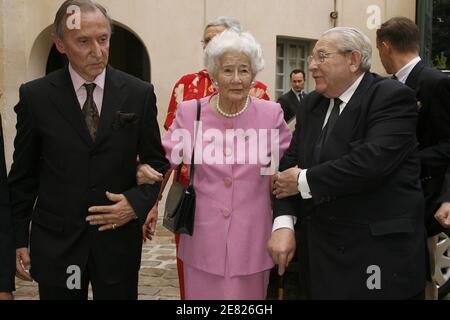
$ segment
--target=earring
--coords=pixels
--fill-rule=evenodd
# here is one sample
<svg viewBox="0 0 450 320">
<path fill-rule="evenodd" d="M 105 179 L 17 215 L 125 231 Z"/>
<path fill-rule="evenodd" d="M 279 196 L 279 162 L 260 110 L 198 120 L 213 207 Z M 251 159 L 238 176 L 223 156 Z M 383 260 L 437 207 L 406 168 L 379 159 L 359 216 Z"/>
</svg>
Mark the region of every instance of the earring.
<svg viewBox="0 0 450 320">
<path fill-rule="evenodd" d="M 220 84 L 216 81 L 214 81 L 213 85 L 214 83 L 214 86 L 218 87 L 219 85 Z"/>
</svg>

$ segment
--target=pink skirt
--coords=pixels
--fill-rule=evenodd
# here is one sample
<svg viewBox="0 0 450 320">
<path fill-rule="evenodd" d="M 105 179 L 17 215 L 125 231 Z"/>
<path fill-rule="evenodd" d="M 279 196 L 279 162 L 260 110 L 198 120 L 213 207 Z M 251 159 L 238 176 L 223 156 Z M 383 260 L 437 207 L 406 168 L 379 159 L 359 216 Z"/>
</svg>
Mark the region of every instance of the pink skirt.
<svg viewBox="0 0 450 320">
<path fill-rule="evenodd" d="M 270 274 L 270 269 L 252 275 L 229 277 L 227 270 L 225 276 L 220 276 L 208 273 L 191 267 L 184 263 L 185 296 L 187 300 L 266 300 L 267 292 Z"/>
</svg>

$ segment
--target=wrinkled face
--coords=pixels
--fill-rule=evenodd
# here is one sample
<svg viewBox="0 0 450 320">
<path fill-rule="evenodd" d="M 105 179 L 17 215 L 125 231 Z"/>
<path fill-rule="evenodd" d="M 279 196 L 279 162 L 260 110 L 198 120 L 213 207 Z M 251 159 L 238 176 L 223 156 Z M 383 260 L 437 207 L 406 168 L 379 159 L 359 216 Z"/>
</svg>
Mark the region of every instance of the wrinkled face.
<svg viewBox="0 0 450 320">
<path fill-rule="evenodd" d="M 111 32 L 108 21 L 100 10 L 81 12 L 81 29 L 69 30 L 65 25 L 63 29 L 63 39 L 60 39 L 53 35 L 53 39 L 59 52 L 66 55 L 72 66 L 77 73 L 87 81 L 94 81 L 96 77 L 102 73 L 108 63 L 109 55 L 109 49 Z"/>
<path fill-rule="evenodd" d="M 384 68 L 388 74 L 394 74 L 395 72 L 389 52 L 390 52 L 390 49 L 389 44 L 383 41 L 377 41 L 377 47 L 379 54 L 380 59 Z"/>
<path fill-rule="evenodd" d="M 203 48 L 205 49 L 209 42 L 217 35 L 221 33 L 227 29 L 225 26 L 213 26 L 206 29 L 204 35 L 202 42 L 203 44 Z"/>
<path fill-rule="evenodd" d="M 291 78 L 291 85 L 295 92 L 300 92 L 304 89 L 305 81 L 304 77 L 302 73 L 296 73 L 298 74 L 293 74 Z"/>
<path fill-rule="evenodd" d="M 354 65 L 351 52 L 343 53 L 339 52 L 336 44 L 338 40 L 336 35 L 331 34 L 321 37 L 313 49 L 312 59 L 310 60 L 309 69 L 311 72 L 316 84 L 315 90 L 329 98 L 339 97 L 354 82 L 354 73 L 359 69 L 359 65 Z"/>
<path fill-rule="evenodd" d="M 249 57 L 243 53 L 235 52 L 227 52 L 220 58 L 216 73 L 215 79 L 217 82 L 220 96 L 231 102 L 241 102 L 248 96 L 252 85 L 253 78 L 253 73 Z"/>
</svg>

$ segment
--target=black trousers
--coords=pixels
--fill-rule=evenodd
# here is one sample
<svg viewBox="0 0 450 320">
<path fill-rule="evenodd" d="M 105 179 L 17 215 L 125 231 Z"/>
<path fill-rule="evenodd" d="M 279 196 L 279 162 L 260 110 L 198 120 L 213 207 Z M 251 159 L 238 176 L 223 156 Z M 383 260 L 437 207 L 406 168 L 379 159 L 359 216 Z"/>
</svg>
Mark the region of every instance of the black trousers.
<svg viewBox="0 0 450 320">
<path fill-rule="evenodd" d="M 90 283 L 92 287 L 93 297 L 94 300 L 137 300 L 138 296 L 138 272 L 130 277 L 123 279 L 120 283 L 110 284 L 104 282 L 101 277 L 100 271 L 96 269 L 93 259 L 89 259 L 87 267 L 81 278 L 81 290 L 71 290 L 65 287 L 50 286 L 43 284 L 39 284 L 39 292 L 40 300 L 87 300 L 89 284 Z"/>
</svg>

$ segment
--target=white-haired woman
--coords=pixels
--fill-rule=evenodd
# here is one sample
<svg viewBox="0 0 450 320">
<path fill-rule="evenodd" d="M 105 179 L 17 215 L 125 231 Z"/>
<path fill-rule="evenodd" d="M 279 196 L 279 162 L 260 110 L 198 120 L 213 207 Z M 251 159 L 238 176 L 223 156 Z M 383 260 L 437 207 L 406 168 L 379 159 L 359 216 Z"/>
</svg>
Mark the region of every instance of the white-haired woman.
<svg viewBox="0 0 450 320">
<path fill-rule="evenodd" d="M 203 152 L 196 151 L 196 163 L 194 185 L 197 195 L 196 212 L 193 236 L 181 235 L 178 257 L 184 262 L 185 291 L 186 299 L 211 299 L 218 300 L 231 299 L 258 300 L 265 299 L 272 262 L 267 250 L 267 243 L 271 235 L 272 221 L 270 194 L 270 177 L 266 171 L 271 158 L 280 158 L 289 145 L 291 134 L 284 120 L 280 104 L 251 97 L 249 93 L 256 75 L 265 67 L 261 47 L 250 34 L 227 30 L 212 39 L 205 51 L 205 65 L 218 90 L 218 94 L 201 99 L 201 120 L 203 134 L 196 141 L 196 149 L 201 143 Z M 191 100 L 180 104 L 173 124 L 163 138 L 166 155 L 174 168 L 179 162 L 172 158 L 172 154 L 181 155 L 189 160 L 191 140 L 182 146 L 177 137 L 182 130 L 188 130 L 190 135 L 194 137 L 194 123 L 196 119 L 196 100 Z"/>
<path fill-rule="evenodd" d="M 217 88 L 213 85 L 212 80 L 207 70 L 204 69 L 195 73 L 188 74 L 183 76 L 178 80 L 173 89 L 164 125 L 166 130 L 171 126 L 174 120 L 179 103 L 195 99 L 199 99 L 210 96 L 216 92 Z M 205 26 L 202 37 L 202 42 L 204 50 L 212 38 L 228 29 L 233 29 L 238 32 L 242 31 L 241 23 L 235 18 L 225 16 L 221 16 L 212 20 Z M 143 228 L 143 238 L 151 240 L 156 226 L 158 211 L 158 202 L 151 211 Z M 259 81 L 255 81 L 250 91 L 250 95 L 261 99 L 270 100 L 267 90 L 267 86 Z M 181 261 L 177 258 L 177 268 L 179 277 L 180 289 L 180 297 L 184 301 L 184 287 L 183 266 Z M 183 185 L 188 185 L 189 181 L 186 166 L 182 166 L 180 181 Z M 162 183 L 162 192 L 168 180 L 168 176 Z M 179 237 L 177 234 L 176 239 L 177 249 L 179 242 Z"/>
</svg>

